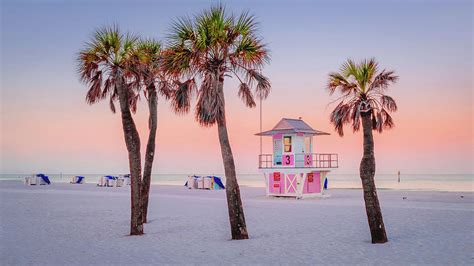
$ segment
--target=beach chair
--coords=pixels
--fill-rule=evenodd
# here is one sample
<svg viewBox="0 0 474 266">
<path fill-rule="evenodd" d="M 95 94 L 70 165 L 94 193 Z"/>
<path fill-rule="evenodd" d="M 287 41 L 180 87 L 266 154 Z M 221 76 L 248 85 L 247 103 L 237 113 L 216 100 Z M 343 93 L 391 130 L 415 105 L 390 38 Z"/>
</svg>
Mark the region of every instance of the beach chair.
<svg viewBox="0 0 474 266">
<path fill-rule="evenodd" d="M 106 186 L 108 187 L 112 187 L 116 186 L 116 179 L 111 178 L 107 178 L 106 181 Z"/>
<path fill-rule="evenodd" d="M 127 178 L 125 178 L 124 181 L 124 185 L 131 185 L 131 178 L 129 177 Z"/>
<path fill-rule="evenodd" d="M 37 185 L 38 183 L 38 178 L 36 176 L 32 175 L 33 176 L 29 176 L 25 177 L 25 184 L 28 185 Z"/>
<path fill-rule="evenodd" d="M 203 182 L 204 184 L 203 185 L 204 189 L 209 189 L 210 191 L 213 187 L 213 181 L 212 177 L 207 176 L 207 177 L 204 178 L 204 182 Z"/>
<path fill-rule="evenodd" d="M 193 189 L 194 187 L 195 180 L 195 176 L 188 176 L 187 182 L 186 182 L 185 186 L 189 187 L 187 188 L 189 189 Z"/>
<path fill-rule="evenodd" d="M 198 189 L 211 189 L 212 187 L 212 181 L 210 177 L 200 177 L 198 181 Z"/>
<path fill-rule="evenodd" d="M 97 186 L 102 187 L 107 186 L 107 178 L 105 176 L 101 176 L 98 181 L 98 182 Z"/>
<path fill-rule="evenodd" d="M 126 174 L 128 175 L 119 175 L 117 180 L 121 180 L 118 182 L 120 182 L 119 186 L 130 185 L 131 183 L 130 179 L 130 175 Z"/>
<path fill-rule="evenodd" d="M 193 185 L 194 190 L 195 189 L 199 189 L 202 188 L 202 181 L 203 177 L 199 176 L 194 176 L 195 180 L 194 178 L 195 181 Z"/>
<path fill-rule="evenodd" d="M 193 178 L 192 188 L 194 189 L 198 189 L 198 183 L 200 179 L 200 177 L 198 176 L 193 176 L 194 180 Z"/>
<path fill-rule="evenodd" d="M 85 180 L 85 177 L 83 176 L 73 176 L 70 182 L 72 184 L 83 184 Z"/>
<path fill-rule="evenodd" d="M 115 186 L 118 187 L 122 187 L 124 183 L 124 179 L 122 178 L 118 178 L 120 179 L 116 179 L 115 182 Z"/>
<path fill-rule="evenodd" d="M 123 181 L 123 185 L 131 185 L 131 181 L 130 174 L 126 174 L 126 175 L 121 176 L 121 178 Z"/>
</svg>

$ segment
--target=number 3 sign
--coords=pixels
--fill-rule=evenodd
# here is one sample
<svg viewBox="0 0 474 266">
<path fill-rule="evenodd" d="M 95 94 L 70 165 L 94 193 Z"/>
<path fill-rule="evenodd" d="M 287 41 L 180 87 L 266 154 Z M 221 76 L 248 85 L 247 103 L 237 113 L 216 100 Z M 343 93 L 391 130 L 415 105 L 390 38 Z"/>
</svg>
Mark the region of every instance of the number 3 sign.
<svg viewBox="0 0 474 266">
<path fill-rule="evenodd" d="M 294 165 L 294 155 L 283 155 L 283 165 L 287 165 L 285 166 L 291 165 L 289 166 Z"/>
</svg>

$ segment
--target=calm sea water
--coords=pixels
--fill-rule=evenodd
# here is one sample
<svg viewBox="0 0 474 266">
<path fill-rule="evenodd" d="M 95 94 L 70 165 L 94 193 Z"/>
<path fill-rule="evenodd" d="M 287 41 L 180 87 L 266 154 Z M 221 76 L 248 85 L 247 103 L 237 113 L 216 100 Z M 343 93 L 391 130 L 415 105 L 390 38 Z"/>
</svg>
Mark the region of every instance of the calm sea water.
<svg viewBox="0 0 474 266">
<path fill-rule="evenodd" d="M 474 174 L 446 174 L 442 175 L 438 174 L 401 174 L 401 183 L 398 183 L 398 178 L 396 174 L 377 174 L 375 178 L 377 187 L 381 189 L 423 190 L 432 191 L 473 191 L 474 178 Z M 358 174 L 336 174 L 328 173 L 328 188 L 361 188 L 361 183 Z M 152 184 L 173 185 L 183 185 L 186 181 L 188 174 L 154 174 L 152 177 Z M 86 183 L 97 183 L 98 179 L 105 174 L 82 174 L 64 173 L 60 174 L 56 173 L 46 173 L 52 182 L 69 182 L 74 175 L 81 175 L 86 176 Z M 238 179 L 240 186 L 265 187 L 263 174 L 239 174 Z M 0 180 L 14 180 L 23 181 L 25 176 L 30 174 L 0 174 Z M 212 174 L 223 177 L 222 174 Z M 208 174 L 198 174 L 201 175 L 210 175 Z"/>
</svg>

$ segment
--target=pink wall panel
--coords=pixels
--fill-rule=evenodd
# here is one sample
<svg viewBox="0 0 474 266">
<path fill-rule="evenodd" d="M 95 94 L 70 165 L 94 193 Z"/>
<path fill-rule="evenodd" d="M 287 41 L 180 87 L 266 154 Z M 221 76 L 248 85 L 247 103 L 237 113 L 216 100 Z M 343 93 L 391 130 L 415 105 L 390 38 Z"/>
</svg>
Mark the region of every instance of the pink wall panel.
<svg viewBox="0 0 474 266">
<path fill-rule="evenodd" d="M 308 189 L 308 193 L 320 193 L 321 191 L 320 173 L 318 172 L 314 173 L 313 174 L 313 182 L 309 182 L 312 180 L 308 180 Z"/>
<path fill-rule="evenodd" d="M 320 173 L 318 172 L 314 172 L 312 173 L 308 173 L 304 183 L 303 192 L 304 194 L 315 193 L 319 193 L 321 192 L 321 188 Z"/>
<path fill-rule="evenodd" d="M 283 174 L 282 174 L 278 172 L 274 172 L 276 173 L 269 174 L 269 192 L 272 193 L 276 194 L 280 194 L 284 191 L 282 185 L 283 180 L 284 178 Z"/>
</svg>

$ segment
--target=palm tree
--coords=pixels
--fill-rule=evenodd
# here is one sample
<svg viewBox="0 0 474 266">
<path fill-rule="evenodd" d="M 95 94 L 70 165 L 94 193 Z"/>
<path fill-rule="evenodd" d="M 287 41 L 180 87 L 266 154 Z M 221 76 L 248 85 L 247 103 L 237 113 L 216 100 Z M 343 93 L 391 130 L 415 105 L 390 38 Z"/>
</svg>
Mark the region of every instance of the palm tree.
<svg viewBox="0 0 474 266">
<path fill-rule="evenodd" d="M 133 72 L 139 82 L 134 84 L 137 90 L 143 90 L 148 103 L 149 113 L 149 134 L 146 149 L 141 193 L 142 201 L 142 211 L 143 223 L 147 223 L 147 214 L 149 198 L 149 194 L 151 181 L 151 175 L 155 152 L 155 143 L 157 128 L 157 115 L 158 93 L 166 99 L 170 99 L 171 91 L 169 88 L 168 83 L 160 68 L 161 52 L 161 45 L 158 41 L 151 39 L 138 41 L 134 53 L 136 61 L 132 65 Z"/>
<path fill-rule="evenodd" d="M 340 101 L 331 114 L 330 120 L 333 125 L 340 136 L 344 136 L 343 127 L 346 123 L 351 125 L 354 132 L 359 131 L 361 122 L 362 124 L 364 141 L 363 147 L 364 151 L 360 166 L 360 176 L 362 183 L 367 216 L 371 233 L 372 243 L 384 243 L 388 241 L 374 181 L 375 169 L 374 144 L 372 132 L 374 129 L 380 133 L 385 129 L 391 129 L 394 125 L 393 120 L 389 113 L 397 111 L 397 105 L 393 98 L 385 94 L 385 92 L 389 85 L 396 82 L 398 78 L 393 71 L 378 71 L 378 63 L 373 59 L 362 61 L 358 64 L 350 60 L 343 64 L 339 72 L 329 74 L 328 88 L 331 95 L 337 91 L 343 95 L 335 101 Z"/>
<path fill-rule="evenodd" d="M 137 94 L 132 88 L 133 76 L 130 67 L 133 61 L 133 52 L 137 37 L 129 34 L 121 34 L 118 26 L 105 27 L 96 31 L 91 41 L 86 43 L 84 48 L 79 52 L 78 61 L 78 71 L 80 75 L 81 81 L 90 86 L 86 96 L 87 103 L 93 104 L 108 97 L 111 109 L 115 114 L 115 107 L 114 103 L 118 100 L 121 114 L 123 129 L 129 160 L 129 164 L 131 176 L 131 220 L 130 235 L 137 235 L 143 234 L 142 212 L 140 196 L 141 191 L 141 168 L 140 139 L 131 112 L 136 109 Z"/>
<path fill-rule="evenodd" d="M 254 97 L 255 93 L 260 100 L 268 96 L 271 87 L 268 79 L 261 74 L 261 69 L 269 60 L 268 52 L 262 42 L 257 36 L 257 25 L 254 17 L 245 12 L 237 17 L 227 13 L 223 5 L 215 5 L 191 19 L 187 17 L 175 20 L 169 39 L 170 47 L 164 52 L 163 61 L 163 67 L 166 73 L 176 78 L 185 79 L 183 82 L 175 81 L 176 88 L 172 99 L 174 108 L 177 113 L 187 113 L 190 108 L 190 99 L 195 91 L 197 91 L 197 101 L 195 113 L 195 117 L 200 125 L 207 127 L 217 124 L 218 132 L 226 179 L 226 192 L 232 239 L 248 239 L 248 234 L 236 174 L 234 160 L 227 131 L 225 111 L 224 83 L 225 77 L 236 77 L 240 82 L 238 94 L 249 108 L 256 107 Z M 201 85 L 197 90 L 196 79 L 201 79 Z"/>
</svg>

